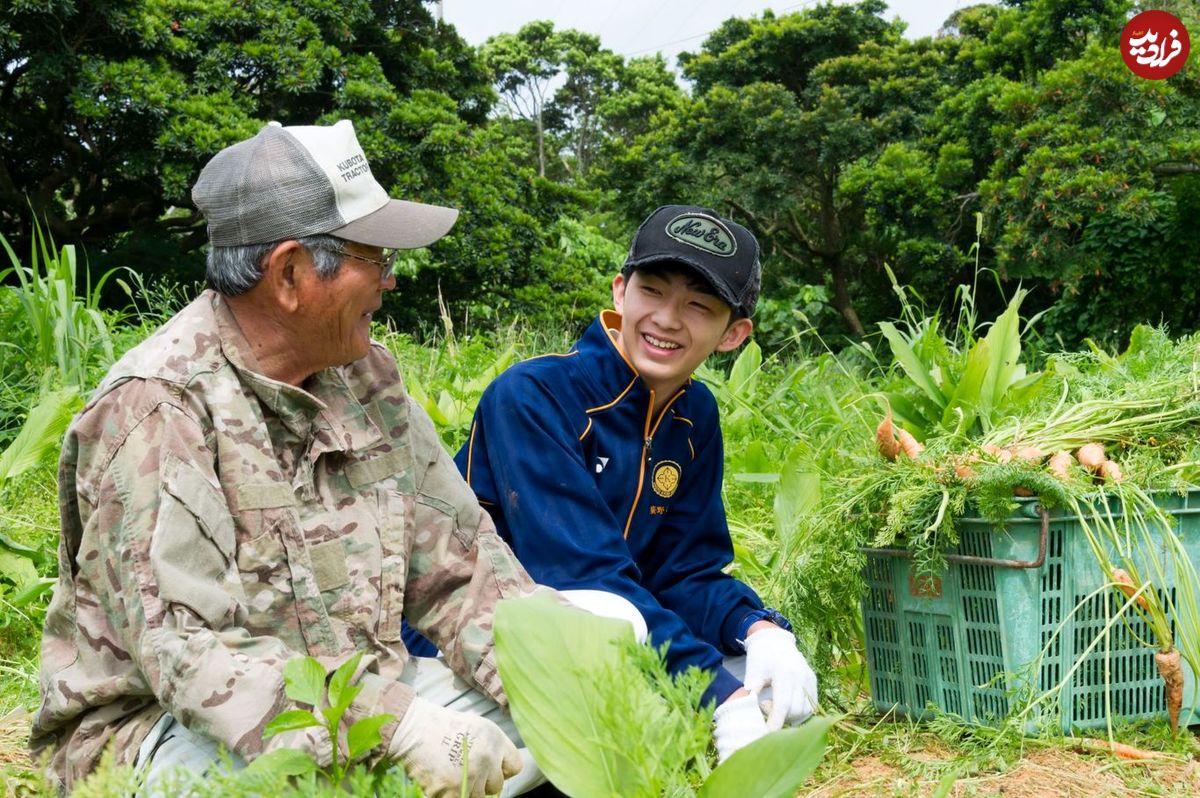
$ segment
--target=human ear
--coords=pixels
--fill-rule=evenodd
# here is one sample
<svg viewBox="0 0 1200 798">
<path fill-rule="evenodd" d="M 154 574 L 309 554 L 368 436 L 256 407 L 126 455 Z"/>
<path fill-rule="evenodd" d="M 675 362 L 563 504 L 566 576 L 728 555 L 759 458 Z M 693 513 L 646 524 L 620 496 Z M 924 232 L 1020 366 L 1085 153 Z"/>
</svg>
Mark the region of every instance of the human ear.
<svg viewBox="0 0 1200 798">
<path fill-rule="evenodd" d="M 307 257 L 307 252 L 297 241 L 289 240 L 281 243 L 268 253 L 262 264 L 263 277 L 261 281 L 275 303 L 286 312 L 292 313 L 299 307 L 302 281 L 305 277 L 306 270 L 311 271 L 311 259 Z"/>
<path fill-rule="evenodd" d="M 721 340 L 716 347 L 716 351 L 730 351 L 739 347 L 749 336 L 753 328 L 753 322 L 747 318 L 741 318 L 731 323 L 727 328 Z"/>
<path fill-rule="evenodd" d="M 619 274 L 613 279 L 612 292 L 614 307 L 617 313 L 622 313 L 623 301 L 627 284 L 624 275 Z"/>
</svg>

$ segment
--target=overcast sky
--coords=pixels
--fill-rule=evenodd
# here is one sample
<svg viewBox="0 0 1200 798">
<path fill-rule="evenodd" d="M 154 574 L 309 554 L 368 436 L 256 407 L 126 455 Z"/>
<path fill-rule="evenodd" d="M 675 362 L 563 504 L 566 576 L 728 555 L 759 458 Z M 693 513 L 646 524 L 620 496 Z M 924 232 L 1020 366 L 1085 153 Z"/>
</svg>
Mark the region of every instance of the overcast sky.
<svg viewBox="0 0 1200 798">
<path fill-rule="evenodd" d="M 662 52 L 673 69 L 675 55 L 682 51 L 697 52 L 707 34 L 728 18 L 760 16 L 763 10 L 769 8 L 780 14 L 799 10 L 815 4 L 816 0 L 772 3 L 755 0 L 603 0 L 443 0 L 444 19 L 453 24 L 466 41 L 476 46 L 497 33 L 516 32 L 524 23 L 538 19 L 551 19 L 557 29 L 570 28 L 599 35 L 603 46 L 627 57 Z M 891 0 L 886 17 L 898 16 L 908 24 L 905 36 L 912 38 L 933 35 L 954 9 L 975 4 L 978 0 Z"/>
</svg>

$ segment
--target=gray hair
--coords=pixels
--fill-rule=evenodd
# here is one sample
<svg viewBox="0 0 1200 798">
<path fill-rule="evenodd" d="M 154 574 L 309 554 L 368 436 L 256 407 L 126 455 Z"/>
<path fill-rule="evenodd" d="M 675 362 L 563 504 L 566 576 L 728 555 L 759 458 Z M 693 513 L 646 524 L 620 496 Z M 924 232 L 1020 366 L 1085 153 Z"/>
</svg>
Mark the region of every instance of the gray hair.
<svg viewBox="0 0 1200 798">
<path fill-rule="evenodd" d="M 288 239 L 283 239 L 274 242 L 231 246 L 211 246 L 207 254 L 206 280 L 209 287 L 226 296 L 237 296 L 249 291 L 259 282 L 262 276 L 262 262 L 273 249 Z M 317 274 L 324 279 L 332 279 L 336 274 L 343 258 L 343 240 L 329 235 L 314 235 L 294 239 L 312 255 Z"/>
</svg>

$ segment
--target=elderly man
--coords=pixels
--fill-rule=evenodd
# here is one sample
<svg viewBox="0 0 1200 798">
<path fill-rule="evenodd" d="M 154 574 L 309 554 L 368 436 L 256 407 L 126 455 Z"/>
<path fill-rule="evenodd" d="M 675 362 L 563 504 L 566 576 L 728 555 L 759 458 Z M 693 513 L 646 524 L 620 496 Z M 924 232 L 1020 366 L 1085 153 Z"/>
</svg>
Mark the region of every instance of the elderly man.
<svg viewBox="0 0 1200 798">
<path fill-rule="evenodd" d="M 105 748 L 147 774 L 148 783 L 175 765 L 203 771 L 227 749 L 236 765 L 280 746 L 300 747 L 326 763 L 336 742 L 310 728 L 263 739 L 264 724 L 293 705 L 284 692 L 282 667 L 296 656 L 313 655 L 329 668 L 365 651 L 357 681 L 363 688 L 344 721 L 390 712 L 377 755 L 397 762 L 432 795 L 457 794 L 463 771 L 462 741 L 469 737 L 470 794 L 494 793 L 522 766 L 494 659 L 492 625 L 496 601 L 535 589 L 439 443 L 429 419 L 405 392 L 393 358 L 368 336 L 383 291 L 392 288 L 396 249 L 428 246 L 451 229 L 457 210 L 390 199 L 372 175 L 349 121 L 326 127 L 265 127 L 253 138 L 223 150 L 205 167 L 192 193 L 207 218 L 211 246 L 207 275 L 211 288 L 115 365 L 68 432 L 60 465 L 61 536 L 58 585 L 46 619 L 41 668 L 41 700 L 30 744 L 35 755 L 49 754 L 53 777 L 68 790 L 93 769 Z M 402 617 L 437 643 L 446 660 L 409 660 L 400 638 Z"/>
</svg>

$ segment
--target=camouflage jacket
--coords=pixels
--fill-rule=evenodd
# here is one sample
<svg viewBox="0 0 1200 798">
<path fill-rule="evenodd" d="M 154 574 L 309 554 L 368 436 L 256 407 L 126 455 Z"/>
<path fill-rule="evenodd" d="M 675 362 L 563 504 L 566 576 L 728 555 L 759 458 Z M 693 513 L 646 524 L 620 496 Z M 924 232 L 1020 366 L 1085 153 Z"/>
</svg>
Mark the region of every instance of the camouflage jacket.
<svg viewBox="0 0 1200 798">
<path fill-rule="evenodd" d="M 67 433 L 59 469 L 61 526 L 58 584 L 46 618 L 41 661 L 41 700 L 30 741 L 35 757 L 49 753 L 52 776 L 68 789 L 95 766 L 104 748 L 112 743 L 117 763 L 130 761 L 149 728 L 167 710 L 188 728 L 216 739 L 248 760 L 281 745 L 304 748 L 326 763 L 331 753 L 328 734 L 304 730 L 262 739 L 265 722 L 293 705 L 283 691 L 282 665 L 305 653 L 331 667 L 364 650 L 360 693 L 345 722 L 384 711 L 402 718 L 412 699 L 412 689 L 397 680 L 408 658 L 400 637 L 402 616 L 436 642 L 453 670 L 504 705 L 492 648 L 491 622 L 496 601 L 535 588 L 446 454 L 427 416 L 405 392 L 393 357 L 379 344 L 355 364 L 318 372 L 300 389 L 264 377 L 226 302 L 207 291 L 116 364 Z"/>
</svg>

